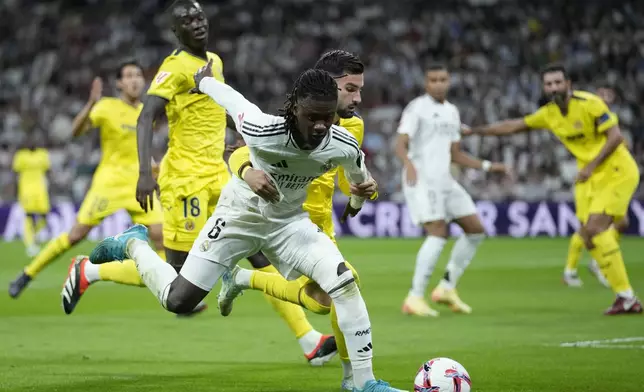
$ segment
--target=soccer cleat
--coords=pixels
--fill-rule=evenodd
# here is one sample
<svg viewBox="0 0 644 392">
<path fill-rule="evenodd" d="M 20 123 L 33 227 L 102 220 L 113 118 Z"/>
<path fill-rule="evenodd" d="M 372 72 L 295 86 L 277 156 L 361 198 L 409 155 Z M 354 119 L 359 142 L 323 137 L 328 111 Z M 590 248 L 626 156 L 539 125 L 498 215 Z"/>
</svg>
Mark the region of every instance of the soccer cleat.
<svg viewBox="0 0 644 392">
<path fill-rule="evenodd" d="M 208 305 L 204 303 L 200 303 L 191 311 L 187 313 L 181 313 L 176 315 L 177 318 L 190 318 L 200 314 L 207 310 L 208 306 Z"/>
<path fill-rule="evenodd" d="M 115 236 L 105 238 L 94 248 L 89 257 L 90 261 L 95 264 L 100 264 L 113 261 L 115 260 L 122 261 L 129 258 L 127 251 L 127 243 L 132 239 L 137 239 L 148 242 L 148 231 L 145 226 L 137 224 L 131 227 L 122 233 Z"/>
<path fill-rule="evenodd" d="M 413 296 L 409 295 L 405 300 L 402 307 L 402 313 L 404 314 L 417 316 L 424 317 L 435 317 L 439 316 L 439 312 L 431 308 L 422 297 Z"/>
<path fill-rule="evenodd" d="M 453 312 L 468 314 L 470 314 L 472 311 L 471 307 L 463 302 L 458 295 L 456 289 L 446 289 L 439 286 L 434 289 L 431 296 L 432 301 L 436 303 L 448 305 Z"/>
<path fill-rule="evenodd" d="M 610 285 L 608 281 L 602 272 L 596 260 L 592 259 L 588 266 L 589 271 L 593 274 L 602 285 L 610 289 Z"/>
<path fill-rule="evenodd" d="M 221 315 L 225 317 L 229 315 L 232 311 L 233 303 L 234 299 L 243 293 L 242 288 L 235 284 L 235 275 L 240 271 L 240 267 L 236 266 L 231 270 L 227 270 L 222 277 L 222 285 L 218 297 L 218 305 Z"/>
<path fill-rule="evenodd" d="M 69 268 L 68 275 L 61 292 L 62 307 L 65 313 L 69 315 L 73 312 L 81 297 L 89 286 L 90 282 L 86 279 L 85 272 L 85 268 L 86 264 L 89 260 L 88 256 L 80 255 L 73 258 Z"/>
<path fill-rule="evenodd" d="M 353 378 L 348 378 L 350 379 L 344 379 L 341 384 L 341 389 L 342 391 L 353 392 L 353 391 L 355 387 L 354 383 Z"/>
<path fill-rule="evenodd" d="M 410 391 L 400 390 L 392 387 L 387 383 L 381 380 L 369 380 L 365 385 L 363 389 L 358 389 L 355 387 L 353 388 L 353 392 L 408 392 Z"/>
<path fill-rule="evenodd" d="M 335 337 L 330 335 L 323 335 L 320 339 L 317 346 L 311 353 L 305 355 L 310 365 L 315 367 L 322 366 L 326 363 L 330 361 L 337 353 L 337 345 Z"/>
<path fill-rule="evenodd" d="M 28 285 L 31 282 L 32 278 L 23 271 L 16 279 L 10 283 L 8 292 L 10 297 L 16 299 L 21 293 Z"/>
<path fill-rule="evenodd" d="M 633 314 L 640 314 L 644 311 L 641 303 L 637 297 L 633 297 L 629 299 L 619 296 L 618 295 L 613 305 L 604 312 L 605 315 L 610 315 Z"/>
<path fill-rule="evenodd" d="M 583 282 L 579 277 L 576 272 L 571 272 L 565 271 L 562 278 L 562 282 L 566 285 L 570 287 L 574 287 L 578 288 L 583 286 Z"/>
</svg>

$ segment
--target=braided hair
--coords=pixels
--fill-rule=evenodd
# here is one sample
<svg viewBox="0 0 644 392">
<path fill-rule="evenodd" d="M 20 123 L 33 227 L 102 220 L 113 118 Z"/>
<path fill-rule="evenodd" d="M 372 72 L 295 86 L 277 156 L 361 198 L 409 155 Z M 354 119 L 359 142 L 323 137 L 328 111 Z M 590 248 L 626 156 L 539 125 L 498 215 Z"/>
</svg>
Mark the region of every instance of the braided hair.
<svg viewBox="0 0 644 392">
<path fill-rule="evenodd" d="M 338 92 L 337 83 L 329 73 L 323 70 L 317 69 L 308 69 L 298 76 L 290 93 L 287 94 L 286 100 L 284 106 L 279 113 L 285 118 L 288 129 L 292 130 L 297 128 L 297 121 L 294 111 L 295 105 L 305 99 L 309 98 L 326 101 L 331 100 L 337 100 Z"/>
</svg>

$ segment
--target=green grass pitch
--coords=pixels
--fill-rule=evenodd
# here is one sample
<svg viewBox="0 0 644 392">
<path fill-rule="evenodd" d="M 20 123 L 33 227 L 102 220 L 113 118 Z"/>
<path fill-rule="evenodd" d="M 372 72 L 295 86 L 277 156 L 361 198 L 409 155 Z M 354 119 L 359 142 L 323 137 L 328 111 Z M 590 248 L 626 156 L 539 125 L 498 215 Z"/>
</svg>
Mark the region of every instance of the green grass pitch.
<svg viewBox="0 0 644 392">
<path fill-rule="evenodd" d="M 528 392 L 533 391 L 641 391 L 644 362 L 644 316 L 603 317 L 602 312 L 614 300 L 610 291 L 600 286 L 586 271 L 587 255 L 579 271 L 585 283 L 582 289 L 565 288 L 560 280 L 567 249 L 567 239 L 487 239 L 460 284 L 460 296 L 474 308 L 472 316 L 455 315 L 443 306 L 440 319 L 419 319 L 401 315 L 400 305 L 409 287 L 415 255 L 421 240 L 366 239 L 340 239 L 340 248 L 361 274 L 364 295 L 371 315 L 374 338 L 376 375 L 401 388 L 412 389 L 414 373 L 423 361 L 439 356 L 448 356 L 462 363 L 472 375 L 474 391 Z M 228 391 L 338 391 L 341 371 L 337 358 L 321 369 L 308 367 L 294 338 L 258 292 L 250 292 L 238 299 L 231 317 L 221 318 L 215 306 L 215 294 L 208 297 L 211 307 L 205 315 L 182 321 L 162 309 L 147 289 L 99 283 L 91 287 L 72 316 L 65 316 L 60 306 L 60 291 L 72 253 L 88 252 L 92 244 L 86 243 L 51 266 L 39 276 L 17 301 L 4 294 L 0 296 L 0 391 L 35 391 Z M 634 289 L 644 289 L 644 239 L 623 238 L 623 248 Z M 1 243 L 0 279 L 5 289 L 26 261 L 21 243 Z M 632 341 L 603 343 L 598 347 L 561 347 L 561 343 L 630 338 Z M 310 320 L 320 331 L 330 332 L 329 318 L 310 314 Z M 449 253 L 447 248 L 432 280 L 432 288 L 438 280 Z"/>
</svg>

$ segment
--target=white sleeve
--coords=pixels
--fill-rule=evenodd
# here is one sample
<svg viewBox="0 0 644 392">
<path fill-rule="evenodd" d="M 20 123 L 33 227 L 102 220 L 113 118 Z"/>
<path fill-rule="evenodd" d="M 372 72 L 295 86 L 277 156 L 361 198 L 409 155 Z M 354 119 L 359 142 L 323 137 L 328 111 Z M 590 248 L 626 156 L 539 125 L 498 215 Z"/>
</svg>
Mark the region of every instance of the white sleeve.
<svg viewBox="0 0 644 392">
<path fill-rule="evenodd" d="M 249 101 L 241 94 L 226 84 L 219 81 L 212 77 L 204 77 L 199 84 L 199 90 L 209 96 L 229 113 L 235 122 L 236 126 L 240 127 L 245 115 L 263 114 L 263 112 L 254 104 Z"/>
<path fill-rule="evenodd" d="M 456 111 L 457 126 L 452 135 L 452 143 L 460 142 L 461 140 L 461 125 L 460 114 L 457 108 L 455 107 L 454 106 L 455 113 Z"/>
<path fill-rule="evenodd" d="M 397 132 L 400 134 L 406 134 L 413 137 L 417 130 L 419 126 L 419 116 L 416 110 L 416 106 L 414 101 L 410 102 L 402 113 Z"/>
<path fill-rule="evenodd" d="M 349 183 L 354 184 L 358 184 L 362 183 L 366 181 L 370 178 L 370 174 L 367 169 L 365 163 L 365 158 L 364 154 L 361 150 L 357 149 L 355 153 L 350 154 L 342 163 L 342 167 L 344 168 L 345 176 Z"/>
</svg>

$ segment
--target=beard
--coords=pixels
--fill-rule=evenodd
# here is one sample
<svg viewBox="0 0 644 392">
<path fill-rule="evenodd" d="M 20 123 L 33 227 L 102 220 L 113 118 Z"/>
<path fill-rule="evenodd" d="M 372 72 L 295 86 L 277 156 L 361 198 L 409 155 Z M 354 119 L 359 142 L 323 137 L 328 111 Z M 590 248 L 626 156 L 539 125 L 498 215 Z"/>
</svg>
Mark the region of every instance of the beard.
<svg viewBox="0 0 644 392">
<path fill-rule="evenodd" d="M 565 104 L 568 95 L 568 91 L 555 91 L 557 92 L 550 93 L 548 96 L 549 101 L 555 102 L 557 105 L 561 105 Z"/>
</svg>

